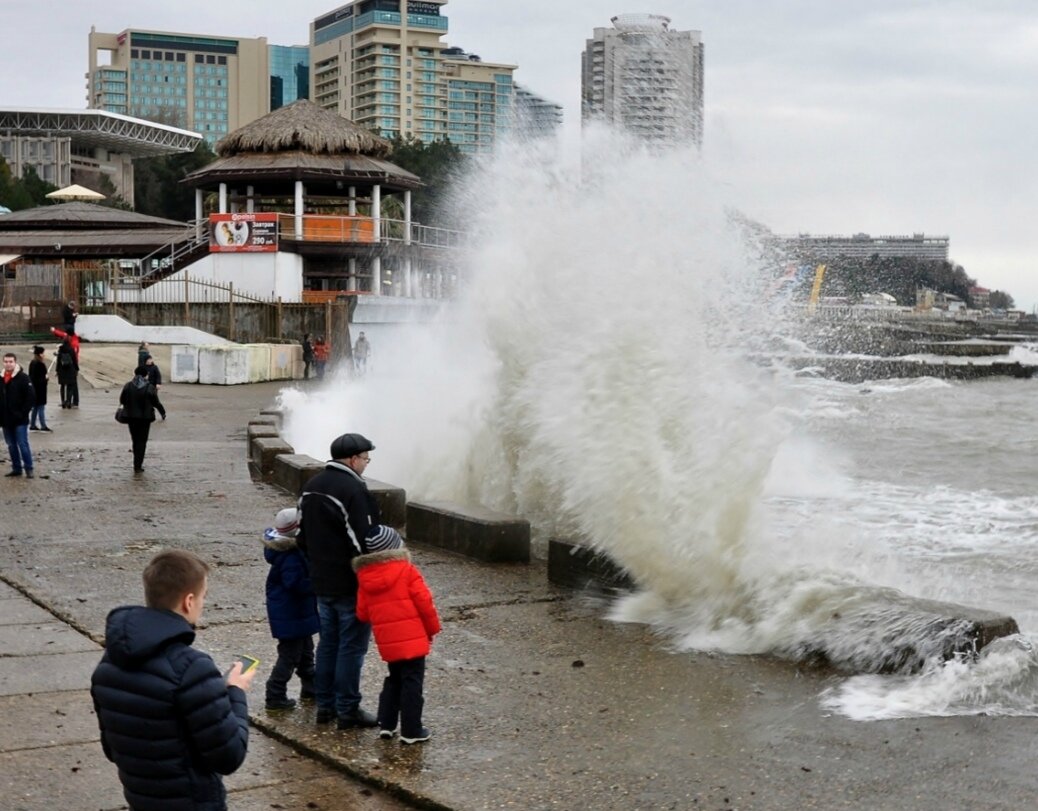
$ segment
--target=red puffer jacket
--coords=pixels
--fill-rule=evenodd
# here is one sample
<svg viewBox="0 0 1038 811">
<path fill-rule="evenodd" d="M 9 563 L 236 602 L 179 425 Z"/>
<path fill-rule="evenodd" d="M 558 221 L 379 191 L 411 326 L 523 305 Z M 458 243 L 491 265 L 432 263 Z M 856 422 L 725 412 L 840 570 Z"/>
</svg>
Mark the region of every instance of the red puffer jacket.
<svg viewBox="0 0 1038 811">
<path fill-rule="evenodd" d="M 440 621 L 430 592 L 420 572 L 411 562 L 409 552 L 404 548 L 356 556 L 352 562 L 359 583 L 356 608 L 356 616 L 361 622 L 370 622 L 382 660 L 392 662 L 423 657 L 430 653 L 432 637 L 441 630 Z"/>
</svg>

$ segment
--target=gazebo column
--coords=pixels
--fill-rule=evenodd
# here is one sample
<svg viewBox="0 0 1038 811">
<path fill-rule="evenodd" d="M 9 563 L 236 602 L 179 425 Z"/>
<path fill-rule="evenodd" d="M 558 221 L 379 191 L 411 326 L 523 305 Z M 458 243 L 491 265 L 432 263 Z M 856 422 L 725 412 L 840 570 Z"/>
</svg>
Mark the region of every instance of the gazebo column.
<svg viewBox="0 0 1038 811">
<path fill-rule="evenodd" d="M 410 190 L 405 190 L 404 195 L 404 243 L 409 246 L 412 240 L 411 233 L 411 227 L 412 213 L 411 209 L 412 201 L 412 194 Z"/>
<path fill-rule="evenodd" d="M 356 266 L 357 261 L 356 258 L 349 258 L 347 265 L 348 269 L 347 290 L 351 292 L 356 292 L 358 288 L 358 284 Z"/>
<path fill-rule="evenodd" d="M 200 188 L 195 188 L 195 210 L 196 232 L 196 238 L 201 238 L 203 228 L 202 223 L 204 211 L 204 191 Z"/>
<path fill-rule="evenodd" d="M 303 235 L 303 215 L 304 207 L 303 203 L 304 193 L 304 183 L 298 179 L 295 183 L 294 215 L 295 239 L 302 239 Z"/>
<path fill-rule="evenodd" d="M 219 183 L 219 198 L 218 207 L 219 213 L 228 213 L 227 204 L 227 183 Z"/>
<path fill-rule="evenodd" d="M 371 292 L 376 295 L 381 295 L 382 290 L 381 257 L 375 256 L 372 261 L 371 267 L 372 273 L 372 288 Z"/>
<path fill-rule="evenodd" d="M 250 214 L 254 213 L 254 187 L 250 184 L 246 189 L 247 200 L 246 201 L 246 212 Z"/>
<path fill-rule="evenodd" d="M 406 256 L 404 260 L 403 272 L 402 295 L 409 298 L 414 297 L 412 289 L 413 283 L 413 275 L 412 260 L 410 256 Z"/>
<path fill-rule="evenodd" d="M 381 241 L 381 186 L 377 184 L 372 187 L 372 210 L 374 239 L 377 243 Z"/>
<path fill-rule="evenodd" d="M 356 209 L 356 187 L 351 185 L 348 189 L 348 214 L 351 216 L 355 216 L 357 212 Z"/>
</svg>

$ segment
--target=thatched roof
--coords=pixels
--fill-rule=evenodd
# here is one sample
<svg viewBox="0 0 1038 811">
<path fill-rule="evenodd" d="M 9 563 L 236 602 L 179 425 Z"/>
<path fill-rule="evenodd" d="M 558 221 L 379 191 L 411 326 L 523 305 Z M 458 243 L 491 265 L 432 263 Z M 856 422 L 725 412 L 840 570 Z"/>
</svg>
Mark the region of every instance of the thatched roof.
<svg viewBox="0 0 1038 811">
<path fill-rule="evenodd" d="M 391 150 L 391 143 L 333 112 L 320 107 L 313 102 L 304 99 L 285 106 L 230 133 L 217 143 L 215 151 L 221 158 L 243 153 L 272 153 L 290 151 L 299 151 L 315 154 L 344 155 L 363 155 L 380 158 L 388 155 Z"/>
<path fill-rule="evenodd" d="M 147 229 L 184 227 L 184 223 L 85 202 L 71 202 L 62 204 L 48 205 L 13 212 L 0 218 L 0 231 L 43 229 Z"/>
</svg>

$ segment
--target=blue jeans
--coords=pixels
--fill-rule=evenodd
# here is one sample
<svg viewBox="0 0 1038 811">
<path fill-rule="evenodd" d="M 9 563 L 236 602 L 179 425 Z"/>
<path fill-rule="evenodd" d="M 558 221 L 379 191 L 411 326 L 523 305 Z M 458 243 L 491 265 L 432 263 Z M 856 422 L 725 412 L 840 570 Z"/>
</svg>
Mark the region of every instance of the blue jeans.
<svg viewBox="0 0 1038 811">
<path fill-rule="evenodd" d="M 23 424 L 11 428 L 3 427 L 3 435 L 8 448 L 12 466 L 12 472 L 21 473 L 23 468 L 33 471 L 33 460 L 28 440 L 28 424 Z"/>
<path fill-rule="evenodd" d="M 46 405 L 37 405 L 39 406 L 34 406 L 31 412 L 30 422 L 32 427 L 38 427 L 41 429 L 46 429 L 47 427 L 45 412 Z"/>
<path fill-rule="evenodd" d="M 314 685 L 318 709 L 333 710 L 340 717 L 348 716 L 359 708 L 361 699 L 360 686 L 361 670 L 370 640 L 370 625 L 356 620 L 356 598 L 319 596 L 317 602 L 320 624 L 320 636 L 316 654 Z"/>
</svg>

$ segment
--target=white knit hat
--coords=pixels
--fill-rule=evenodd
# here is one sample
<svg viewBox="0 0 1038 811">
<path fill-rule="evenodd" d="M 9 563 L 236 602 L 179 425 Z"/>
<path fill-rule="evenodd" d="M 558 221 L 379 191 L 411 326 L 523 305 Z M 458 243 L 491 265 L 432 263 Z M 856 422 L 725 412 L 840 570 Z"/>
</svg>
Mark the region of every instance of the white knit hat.
<svg viewBox="0 0 1038 811">
<path fill-rule="evenodd" d="M 366 548 L 369 553 L 399 549 L 404 546 L 403 540 L 398 532 L 393 528 L 383 525 L 376 525 L 371 528 L 365 543 Z"/>
<path fill-rule="evenodd" d="M 278 535 L 286 537 L 296 537 L 299 530 L 299 514 L 296 507 L 281 509 L 276 516 L 273 529 Z"/>
</svg>

